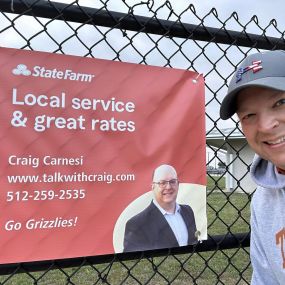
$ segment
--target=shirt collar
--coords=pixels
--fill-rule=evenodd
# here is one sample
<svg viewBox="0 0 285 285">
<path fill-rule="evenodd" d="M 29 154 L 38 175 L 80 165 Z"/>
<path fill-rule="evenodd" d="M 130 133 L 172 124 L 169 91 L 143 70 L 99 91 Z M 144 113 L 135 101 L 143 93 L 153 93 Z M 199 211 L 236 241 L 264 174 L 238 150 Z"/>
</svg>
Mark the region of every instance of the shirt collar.
<svg viewBox="0 0 285 285">
<path fill-rule="evenodd" d="M 170 213 L 165 210 L 160 206 L 156 200 L 157 199 L 153 199 L 153 202 L 154 204 L 159 210 L 163 215 L 170 215 L 174 213 Z M 176 202 L 175 210 L 174 214 L 180 213 L 180 208 L 181 208 L 179 204 L 177 203 Z"/>
</svg>

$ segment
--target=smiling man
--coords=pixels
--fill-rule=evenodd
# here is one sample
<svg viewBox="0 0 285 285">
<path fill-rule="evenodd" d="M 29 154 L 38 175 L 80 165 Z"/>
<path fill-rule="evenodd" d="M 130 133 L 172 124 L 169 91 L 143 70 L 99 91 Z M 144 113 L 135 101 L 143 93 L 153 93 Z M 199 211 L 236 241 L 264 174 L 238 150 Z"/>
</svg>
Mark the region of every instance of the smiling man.
<svg viewBox="0 0 285 285">
<path fill-rule="evenodd" d="M 151 186 L 154 196 L 153 200 L 147 208 L 129 220 L 126 225 L 124 240 L 124 252 L 177 247 L 196 243 L 197 239 L 195 235 L 196 227 L 194 215 L 193 211 L 189 205 L 179 205 L 176 201 L 179 185 L 176 171 L 171 165 L 160 165 L 154 172 Z"/>
<path fill-rule="evenodd" d="M 256 155 L 251 167 L 251 176 L 258 186 L 251 204 L 251 244 L 250 249 L 253 272 L 251 285 L 285 285 L 285 254 L 284 250 L 285 232 L 285 51 L 270 51 L 263 53 L 253 54 L 249 56 L 241 63 L 229 85 L 228 93 L 221 104 L 220 114 L 222 119 L 227 119 L 237 112 L 244 134 L 251 148 L 255 151 Z"/>
</svg>

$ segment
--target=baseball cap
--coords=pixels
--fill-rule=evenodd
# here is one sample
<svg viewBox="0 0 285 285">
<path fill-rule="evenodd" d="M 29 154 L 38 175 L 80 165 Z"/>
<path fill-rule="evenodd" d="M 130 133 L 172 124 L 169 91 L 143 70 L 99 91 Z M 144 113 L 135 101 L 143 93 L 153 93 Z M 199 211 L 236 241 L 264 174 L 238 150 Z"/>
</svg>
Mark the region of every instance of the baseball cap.
<svg viewBox="0 0 285 285">
<path fill-rule="evenodd" d="M 238 67 L 233 77 L 230 82 L 227 94 L 223 100 L 220 109 L 220 117 L 225 120 L 231 117 L 236 111 L 236 100 L 238 92 L 243 89 L 247 87 L 264 87 L 271 88 L 275 90 L 285 91 L 285 51 L 279 50 L 270 51 L 259 53 L 252 54 L 245 58 L 241 64 Z"/>
</svg>

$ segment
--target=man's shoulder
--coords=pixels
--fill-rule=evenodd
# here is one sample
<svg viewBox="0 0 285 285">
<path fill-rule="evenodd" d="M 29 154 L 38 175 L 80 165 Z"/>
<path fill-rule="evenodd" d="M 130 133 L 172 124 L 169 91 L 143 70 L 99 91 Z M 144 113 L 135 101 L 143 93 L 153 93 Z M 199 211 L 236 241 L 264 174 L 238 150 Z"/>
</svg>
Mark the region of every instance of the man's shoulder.
<svg viewBox="0 0 285 285">
<path fill-rule="evenodd" d="M 148 217 L 148 216 L 152 214 L 155 209 L 155 206 L 152 201 L 146 208 L 131 218 L 129 219 L 128 223 L 139 223 L 141 220 L 145 222 L 145 221 Z"/>
<path fill-rule="evenodd" d="M 268 208 L 272 208 L 272 205 L 275 205 L 280 203 L 284 203 L 285 197 L 283 194 L 283 190 L 281 189 L 270 189 L 259 186 L 258 186 L 256 190 L 253 194 L 252 200 L 251 203 L 251 209 L 255 211 L 263 211 Z"/>
<path fill-rule="evenodd" d="M 183 204 L 179 204 L 180 207 L 182 211 L 186 211 L 190 212 L 188 211 L 193 212 L 192 207 L 191 209 L 190 205 Z"/>
</svg>

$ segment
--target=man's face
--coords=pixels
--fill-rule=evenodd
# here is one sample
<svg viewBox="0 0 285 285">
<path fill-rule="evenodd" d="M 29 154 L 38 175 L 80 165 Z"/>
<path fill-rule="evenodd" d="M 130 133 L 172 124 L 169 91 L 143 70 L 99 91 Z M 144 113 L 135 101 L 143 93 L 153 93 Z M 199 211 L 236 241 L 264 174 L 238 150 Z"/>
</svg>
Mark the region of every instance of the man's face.
<svg viewBox="0 0 285 285">
<path fill-rule="evenodd" d="M 253 150 L 263 158 L 272 162 L 276 166 L 285 170 L 285 92 L 278 91 L 270 89 L 258 87 L 248 87 L 239 92 L 237 99 L 237 114 L 241 123 L 242 129 L 249 144 Z"/>
<path fill-rule="evenodd" d="M 154 193 L 155 198 L 159 205 L 166 210 L 175 205 L 178 192 L 178 188 L 179 184 L 177 179 L 177 175 L 175 171 L 173 171 L 173 169 L 165 167 L 166 168 L 159 169 L 155 174 L 153 180 L 152 189 Z"/>
</svg>

